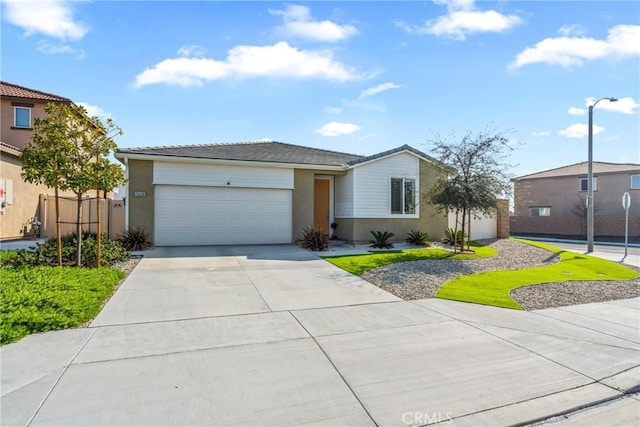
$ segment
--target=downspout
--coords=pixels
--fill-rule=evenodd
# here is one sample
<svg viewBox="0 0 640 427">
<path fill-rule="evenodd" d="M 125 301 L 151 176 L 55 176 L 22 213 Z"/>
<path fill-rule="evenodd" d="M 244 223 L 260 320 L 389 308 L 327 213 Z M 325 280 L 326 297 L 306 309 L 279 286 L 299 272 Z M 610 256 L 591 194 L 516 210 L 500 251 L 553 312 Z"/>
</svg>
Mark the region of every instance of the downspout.
<svg viewBox="0 0 640 427">
<path fill-rule="evenodd" d="M 124 157 L 125 171 L 125 179 L 126 177 L 125 190 L 125 232 L 129 229 L 129 208 L 130 204 L 129 185 L 129 172 L 128 157 Z"/>
</svg>

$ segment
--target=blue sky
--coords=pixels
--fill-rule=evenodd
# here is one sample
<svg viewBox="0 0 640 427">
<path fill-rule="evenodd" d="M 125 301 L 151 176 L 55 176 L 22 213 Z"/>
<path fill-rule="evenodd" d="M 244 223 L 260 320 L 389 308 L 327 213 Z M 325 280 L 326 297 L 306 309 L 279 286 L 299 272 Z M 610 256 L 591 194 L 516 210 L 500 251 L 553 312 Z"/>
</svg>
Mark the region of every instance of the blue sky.
<svg viewBox="0 0 640 427">
<path fill-rule="evenodd" d="M 456 141 L 467 131 L 477 132 L 489 127 L 506 132 L 516 148 L 511 157 L 515 176 L 587 160 L 587 107 L 595 99 L 612 96 L 621 99 L 617 103 L 599 102 L 594 113 L 594 157 L 597 161 L 640 162 L 640 124 L 638 118 L 640 93 L 640 3 L 633 1 L 475 1 L 316 2 L 60 1 L 2 1 L 2 80 L 64 96 L 87 106 L 91 113 L 111 116 L 126 134 L 116 140 L 120 147 L 197 144 L 268 139 L 365 155 L 407 144 L 428 152 L 428 141 L 438 134 Z"/>
</svg>

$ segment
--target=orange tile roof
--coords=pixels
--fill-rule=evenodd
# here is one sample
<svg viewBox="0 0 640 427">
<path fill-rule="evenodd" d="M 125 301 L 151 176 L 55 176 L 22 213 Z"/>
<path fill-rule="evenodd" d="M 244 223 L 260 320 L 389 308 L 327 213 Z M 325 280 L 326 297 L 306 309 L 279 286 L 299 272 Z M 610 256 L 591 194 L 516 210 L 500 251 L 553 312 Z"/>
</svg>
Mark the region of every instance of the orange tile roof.
<svg viewBox="0 0 640 427">
<path fill-rule="evenodd" d="M 35 100 L 54 101 L 69 103 L 73 102 L 68 98 L 67 98 L 37 90 L 28 88 L 2 81 L 0 81 L 0 96 L 6 97 L 21 98 Z"/>
</svg>

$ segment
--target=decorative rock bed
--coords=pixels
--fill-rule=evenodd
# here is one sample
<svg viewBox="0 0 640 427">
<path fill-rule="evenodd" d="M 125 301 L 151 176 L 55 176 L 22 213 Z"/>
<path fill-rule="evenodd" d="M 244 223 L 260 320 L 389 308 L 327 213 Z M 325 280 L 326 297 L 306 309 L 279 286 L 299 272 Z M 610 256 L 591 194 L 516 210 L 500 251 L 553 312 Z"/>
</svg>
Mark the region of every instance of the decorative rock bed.
<svg viewBox="0 0 640 427">
<path fill-rule="evenodd" d="M 499 253 L 494 257 L 470 260 L 426 260 L 397 263 L 381 267 L 366 272 L 360 277 L 405 300 L 433 298 L 442 284 L 458 276 L 493 270 L 512 270 L 552 264 L 560 261 L 560 256 L 543 249 L 512 240 L 500 239 L 480 242 L 494 248 Z M 513 299 L 528 310 L 629 298 L 640 296 L 640 277 L 632 280 L 620 281 L 570 281 L 550 283 L 528 286 L 515 289 L 510 293 Z M 640 269 L 628 266 L 636 271 Z"/>
</svg>

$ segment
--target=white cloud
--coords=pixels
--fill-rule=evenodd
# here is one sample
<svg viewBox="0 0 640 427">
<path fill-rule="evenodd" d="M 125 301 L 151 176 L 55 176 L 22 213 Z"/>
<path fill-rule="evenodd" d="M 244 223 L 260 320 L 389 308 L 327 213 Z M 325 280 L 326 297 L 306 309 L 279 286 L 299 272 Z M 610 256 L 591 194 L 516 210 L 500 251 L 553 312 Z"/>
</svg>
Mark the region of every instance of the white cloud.
<svg viewBox="0 0 640 427">
<path fill-rule="evenodd" d="M 587 114 L 587 110 L 585 109 L 573 107 L 570 107 L 567 112 L 571 115 L 583 115 Z"/>
<path fill-rule="evenodd" d="M 201 57 L 206 54 L 206 50 L 204 47 L 197 45 L 185 45 L 178 49 L 177 54 L 183 57 Z"/>
<path fill-rule="evenodd" d="M 270 9 L 269 13 L 276 16 L 282 16 L 283 20 L 283 24 L 279 29 L 284 33 L 291 36 L 320 41 L 334 42 L 345 39 L 358 33 L 357 29 L 353 26 L 349 25 L 341 25 L 328 20 L 320 21 L 314 20 L 311 16 L 309 7 L 300 5 L 287 5 L 284 10 L 274 10 Z"/>
<path fill-rule="evenodd" d="M 36 49 L 40 52 L 46 54 L 75 54 L 79 52 L 73 46 L 66 44 L 56 44 L 50 43 L 44 40 L 39 40 L 36 45 Z"/>
<path fill-rule="evenodd" d="M 311 79 L 321 79 L 341 82 L 360 79 L 367 76 L 357 73 L 355 69 L 333 59 L 331 51 L 319 51 L 301 50 L 291 46 L 285 42 L 279 42 L 273 45 L 261 46 L 236 46 L 229 50 L 227 57 L 223 60 L 199 57 L 195 58 L 170 58 L 162 61 L 138 74 L 134 84 L 137 88 L 147 85 L 164 83 L 182 86 L 202 86 L 204 81 L 218 80 L 228 78 L 252 78 L 265 77 Z"/>
<path fill-rule="evenodd" d="M 619 100 L 615 102 L 610 102 L 606 100 L 601 101 L 593 108 L 608 111 L 621 113 L 631 115 L 636 113 L 636 111 L 640 106 L 632 97 L 628 97 L 617 99 Z M 585 106 L 589 106 L 593 104 L 597 99 L 591 97 L 585 99 Z"/>
<path fill-rule="evenodd" d="M 323 126 L 315 130 L 315 132 L 323 136 L 331 137 L 335 137 L 343 135 L 348 135 L 353 133 L 359 130 L 360 126 L 351 123 L 335 122 L 335 121 L 326 124 Z"/>
<path fill-rule="evenodd" d="M 89 116 L 93 117 L 95 116 L 101 118 L 109 118 L 111 117 L 111 113 L 107 112 L 100 107 L 83 102 L 78 102 L 77 105 L 79 105 L 85 108 Z"/>
<path fill-rule="evenodd" d="M 543 137 L 550 136 L 552 132 L 551 130 L 547 130 L 543 131 L 533 132 L 530 134 L 534 137 Z"/>
<path fill-rule="evenodd" d="M 399 21 L 395 21 L 394 24 L 410 33 L 429 34 L 447 37 L 457 40 L 465 40 L 468 34 L 479 33 L 498 33 L 503 32 L 521 23 L 521 18 L 515 15 L 506 15 L 494 10 L 487 10 L 485 11 L 477 10 L 473 0 L 435 0 L 435 4 L 446 5 L 448 13 L 437 18 L 427 21 L 422 25 L 418 26 L 409 24 Z"/>
<path fill-rule="evenodd" d="M 575 36 L 583 36 L 586 32 L 586 28 L 580 25 L 576 24 L 568 24 L 562 26 L 558 29 L 558 33 L 562 36 L 566 37 Z"/>
<path fill-rule="evenodd" d="M 606 39 L 602 40 L 584 37 L 566 37 L 548 38 L 538 42 L 535 46 L 527 48 L 516 56 L 510 67 L 516 69 L 528 64 L 545 63 L 566 67 L 583 65 L 585 60 L 609 59 L 621 59 L 629 57 L 640 56 L 640 25 L 618 25 L 610 28 Z"/>
<path fill-rule="evenodd" d="M 558 134 L 562 135 L 568 138 L 583 138 L 588 136 L 588 125 L 581 123 L 576 123 L 558 132 Z M 604 131 L 605 128 L 595 125 L 593 125 L 593 134 L 596 135 Z"/>
<path fill-rule="evenodd" d="M 325 109 L 324 111 L 329 114 L 340 114 L 343 110 L 342 108 L 338 107 L 325 107 Z"/>
<path fill-rule="evenodd" d="M 13 0 L 4 0 L 4 19 L 10 23 L 23 29 L 25 36 L 30 36 L 38 33 L 50 37 L 65 40 L 77 40 L 82 39 L 89 29 L 82 23 L 74 19 L 72 10 L 70 6 L 71 2 L 63 0 L 47 0 L 35 1 Z"/>
<path fill-rule="evenodd" d="M 404 86 L 390 82 L 388 82 L 363 90 L 360 95 L 361 98 L 372 96 L 384 91 L 401 88 Z"/>
</svg>

